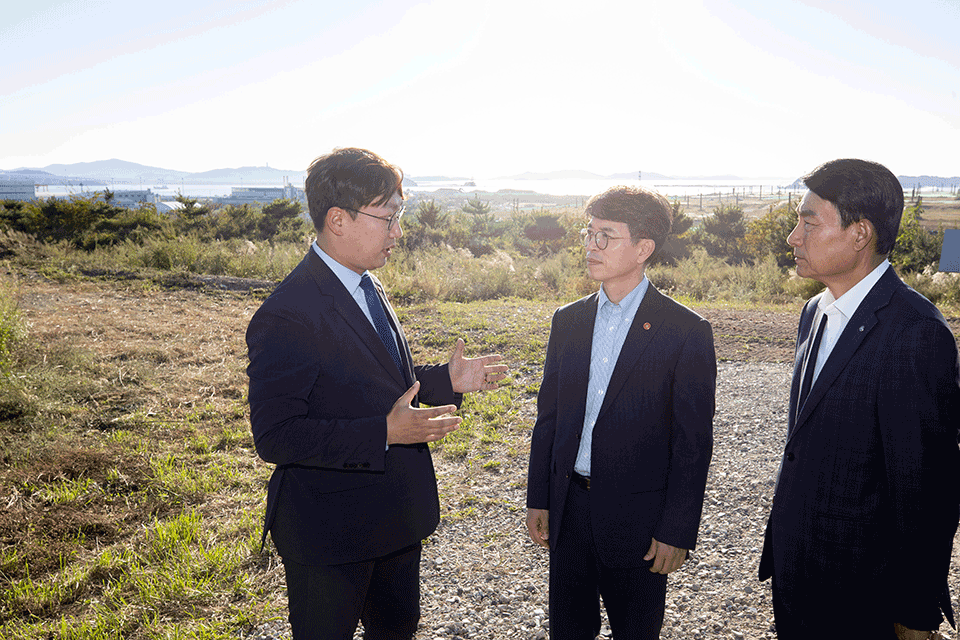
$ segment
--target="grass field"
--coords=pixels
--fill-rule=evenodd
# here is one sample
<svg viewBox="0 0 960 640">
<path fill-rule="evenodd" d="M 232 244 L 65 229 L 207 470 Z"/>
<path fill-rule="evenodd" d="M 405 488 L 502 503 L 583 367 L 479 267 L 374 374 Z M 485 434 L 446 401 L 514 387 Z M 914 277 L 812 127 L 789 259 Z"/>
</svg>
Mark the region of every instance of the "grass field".
<svg viewBox="0 0 960 640">
<path fill-rule="evenodd" d="M 260 552 L 260 527 L 269 468 L 254 453 L 247 413 L 244 328 L 263 296 L 192 290 L 158 290 L 151 282 L 79 280 L 61 284 L 34 277 L 18 282 L 19 313 L 30 329 L 14 356 L 20 373 L 5 380 L 0 405 L 0 500 L 0 638 L 228 638 L 261 621 L 285 615 L 281 569 L 271 548 Z M 399 309 L 419 362 L 446 361 L 456 335 L 467 339 L 469 353 L 500 351 L 514 366 L 511 381 L 496 393 L 470 399 L 463 408 L 464 427 L 436 448 L 436 454 L 496 467 L 497 450 L 525 456 L 527 428 L 520 409 L 532 405 L 538 386 L 552 303 L 504 300 L 495 302 L 424 304 Z"/>
</svg>

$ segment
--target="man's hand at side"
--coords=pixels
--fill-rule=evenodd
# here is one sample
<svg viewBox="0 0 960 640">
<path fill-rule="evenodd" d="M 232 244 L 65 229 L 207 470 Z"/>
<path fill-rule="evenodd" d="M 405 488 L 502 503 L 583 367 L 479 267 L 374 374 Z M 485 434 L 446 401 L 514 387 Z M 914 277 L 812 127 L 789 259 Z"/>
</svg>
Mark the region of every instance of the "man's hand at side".
<svg viewBox="0 0 960 640">
<path fill-rule="evenodd" d="M 387 417 L 387 444 L 412 444 L 437 441 L 447 434 L 457 429 L 462 420 L 461 417 L 448 415 L 457 410 L 455 404 L 429 408 L 418 408 L 410 405 L 420 388 L 420 382 L 416 381 L 396 402 Z"/>
<path fill-rule="evenodd" d="M 898 623 L 895 623 L 894 630 L 896 637 L 900 640 L 943 640 L 944 636 L 937 631 L 921 631 L 910 629 Z"/>
<path fill-rule="evenodd" d="M 687 550 L 675 547 L 652 539 L 651 545 L 647 553 L 644 557 L 644 560 L 653 560 L 653 564 L 650 568 L 651 572 L 658 573 L 666 575 L 678 569 L 684 562 L 687 556 Z"/>
<path fill-rule="evenodd" d="M 549 548 L 549 511 L 545 509 L 540 509 L 528 508 L 527 512 L 526 521 L 529 534 L 532 540 L 542 547 Z"/>
</svg>

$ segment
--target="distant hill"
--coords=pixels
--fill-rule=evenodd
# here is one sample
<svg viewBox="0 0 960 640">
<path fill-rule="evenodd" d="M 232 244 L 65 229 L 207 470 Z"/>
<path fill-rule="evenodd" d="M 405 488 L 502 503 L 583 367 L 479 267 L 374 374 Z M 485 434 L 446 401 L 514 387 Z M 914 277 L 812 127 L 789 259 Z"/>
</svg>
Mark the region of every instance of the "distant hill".
<svg viewBox="0 0 960 640">
<path fill-rule="evenodd" d="M 307 172 L 261 167 L 220 168 L 202 172 L 189 172 L 149 166 L 117 159 L 99 161 L 68 164 L 54 164 L 40 168 L 0 169 L 0 181 L 31 182 L 38 184 L 69 184 L 106 185 L 115 184 L 140 185 L 145 188 L 161 183 L 174 187 L 177 183 L 279 186 L 286 182 L 301 187 Z M 507 180 L 634 180 L 639 172 L 625 172 L 603 175 L 581 170 L 561 170 L 546 172 L 529 172 L 497 178 Z M 960 177 L 921 176 L 897 176 L 905 189 L 938 187 L 946 190 L 960 185 Z M 703 176 L 672 176 L 649 171 L 642 171 L 642 180 L 742 180 L 739 176 L 729 175 Z M 418 176 L 404 178 L 404 186 L 416 186 L 416 181 L 430 182 L 441 181 L 466 181 L 468 178 L 440 176 Z M 792 186 L 796 188 L 804 188 L 799 178 Z"/>
<path fill-rule="evenodd" d="M 948 178 L 933 176 L 924 175 L 920 176 L 897 176 L 898 179 L 905 188 L 913 188 L 917 186 L 924 187 L 940 187 L 947 188 L 960 186 L 960 177 L 955 176 Z"/>
<path fill-rule="evenodd" d="M 270 167 L 246 167 L 217 169 L 204 172 L 189 172 L 148 166 L 117 159 L 100 161 L 69 164 L 53 164 L 41 169 L 23 168 L 8 171 L 0 170 L 0 179 L 32 181 L 39 184 L 75 184 L 81 181 L 90 184 L 140 184 L 145 187 L 160 183 L 173 185 L 177 183 L 206 184 L 283 185 L 284 179 L 297 186 L 302 185 L 306 172 L 275 169 Z"/>
<path fill-rule="evenodd" d="M 729 175 L 711 176 L 670 176 L 650 171 L 618 173 L 603 175 L 581 170 L 562 170 L 547 172 L 530 172 L 509 176 L 505 176 L 498 179 L 519 180 L 589 180 L 593 179 L 604 180 L 636 180 L 639 173 L 642 180 L 709 180 L 713 181 L 720 180 L 741 180 L 736 176 Z"/>
<path fill-rule="evenodd" d="M 471 178 L 456 176 L 412 176 L 411 179 L 415 182 L 464 182 L 472 179 Z"/>
<path fill-rule="evenodd" d="M 524 180 L 550 180 L 554 179 L 565 180 L 590 179 L 605 179 L 605 176 L 586 171 L 576 170 L 559 170 L 561 171 L 543 172 L 539 173 L 535 172 L 526 172 L 511 176 L 505 176 L 497 179 Z"/>
<path fill-rule="evenodd" d="M 0 182 L 32 183 L 36 185 L 76 185 L 82 183 L 92 186 L 98 186 L 106 184 L 104 181 L 90 177 L 82 177 L 74 175 L 55 175 L 47 171 L 36 169 L 27 169 L 6 170 L 0 170 Z"/>
<path fill-rule="evenodd" d="M 946 190 L 960 186 L 960 177 L 955 176 L 947 178 L 943 177 L 923 175 L 924 176 L 910 176 L 898 175 L 897 178 L 905 190 L 912 189 L 918 186 L 922 188 L 938 187 Z M 791 184 L 790 188 L 797 189 L 801 189 L 805 188 L 801 178 L 799 178 Z"/>
<path fill-rule="evenodd" d="M 632 180 L 637 178 L 639 172 L 634 172 L 630 173 L 615 173 L 605 177 L 609 179 L 622 180 Z M 676 179 L 666 175 L 652 172 L 643 171 L 640 177 L 644 180 L 665 179 Z"/>
</svg>

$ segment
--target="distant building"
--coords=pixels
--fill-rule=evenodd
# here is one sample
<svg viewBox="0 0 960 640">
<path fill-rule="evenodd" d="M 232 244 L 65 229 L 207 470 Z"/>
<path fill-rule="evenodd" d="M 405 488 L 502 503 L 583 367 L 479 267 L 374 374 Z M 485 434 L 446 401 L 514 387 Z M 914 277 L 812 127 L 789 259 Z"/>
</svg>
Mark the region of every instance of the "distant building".
<svg viewBox="0 0 960 640">
<path fill-rule="evenodd" d="M 185 208 L 184 204 L 178 201 L 161 201 L 156 203 L 156 209 L 158 213 L 167 214 L 171 215 L 180 213 Z"/>
<path fill-rule="evenodd" d="M 156 203 L 160 201 L 160 194 L 154 194 L 150 188 L 143 190 L 117 190 L 113 191 L 113 197 L 111 203 L 118 206 L 129 207 L 135 207 L 143 203 Z"/>
<path fill-rule="evenodd" d="M 160 198 L 159 194 L 155 194 L 149 189 L 143 190 L 115 190 L 111 191 L 112 197 L 110 204 L 121 207 L 134 208 L 144 203 L 149 203 L 154 204 L 159 202 Z M 75 194 L 53 195 L 48 196 L 49 198 L 67 200 L 75 197 L 104 200 L 105 196 L 105 191 L 95 190 L 84 190 Z"/>
<path fill-rule="evenodd" d="M 306 203 L 304 190 L 289 184 L 282 187 L 231 187 L 231 195 L 214 199 L 219 203 L 236 205 L 251 204 L 268 204 L 277 199 L 286 199 Z"/>
<path fill-rule="evenodd" d="M 5 200 L 30 201 L 36 199 L 36 191 L 34 183 L 30 182 L 0 182 L 0 201 Z"/>
</svg>

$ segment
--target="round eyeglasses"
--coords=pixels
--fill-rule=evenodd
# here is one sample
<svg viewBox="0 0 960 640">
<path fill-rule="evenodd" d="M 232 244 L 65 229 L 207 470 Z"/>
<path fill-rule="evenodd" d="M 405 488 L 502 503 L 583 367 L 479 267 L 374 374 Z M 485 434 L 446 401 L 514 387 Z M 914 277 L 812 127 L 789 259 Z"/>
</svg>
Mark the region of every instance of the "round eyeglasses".
<svg viewBox="0 0 960 640">
<path fill-rule="evenodd" d="M 598 250 L 605 250 L 610 240 L 618 240 L 623 238 L 621 237 L 611 236 L 604 231 L 594 231 L 590 229 L 582 229 L 580 233 L 583 246 L 588 248 L 592 241 L 596 246 Z"/>
<path fill-rule="evenodd" d="M 396 222 L 398 225 L 405 212 L 405 206 L 403 206 L 390 216 L 386 217 L 379 216 L 362 211 L 346 207 L 340 207 L 343 209 L 381 220 L 387 223 L 387 230 L 391 229 Z"/>
</svg>

